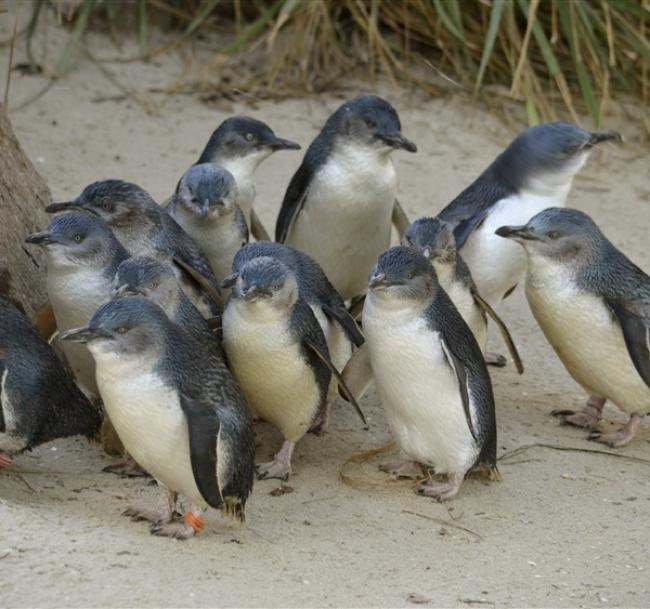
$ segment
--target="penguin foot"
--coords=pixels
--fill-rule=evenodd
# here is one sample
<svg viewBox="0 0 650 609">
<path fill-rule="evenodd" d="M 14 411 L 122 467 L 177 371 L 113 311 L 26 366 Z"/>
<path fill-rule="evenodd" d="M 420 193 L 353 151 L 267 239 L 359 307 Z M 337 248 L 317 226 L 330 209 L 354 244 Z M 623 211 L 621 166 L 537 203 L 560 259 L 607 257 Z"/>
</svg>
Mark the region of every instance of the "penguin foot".
<svg viewBox="0 0 650 609">
<path fill-rule="evenodd" d="M 178 519 L 168 523 L 151 524 L 150 531 L 153 535 L 169 537 L 177 539 L 187 539 L 196 535 L 204 526 L 202 518 L 198 517 L 198 524 L 196 524 L 196 528 L 185 520 Z"/>
<path fill-rule="evenodd" d="M 281 449 L 272 461 L 266 463 L 255 465 L 259 480 L 266 479 L 277 478 L 283 480 L 288 480 L 292 472 L 291 465 L 291 459 L 293 451 L 295 447 L 295 442 L 287 440 L 285 440 Z"/>
<path fill-rule="evenodd" d="M 504 355 L 492 352 L 485 352 L 485 361 L 486 365 L 488 365 L 501 368 L 501 367 L 505 367 L 507 363 L 507 359 Z"/>
<path fill-rule="evenodd" d="M 166 487 L 159 483 L 161 492 L 157 508 L 156 510 L 145 509 L 135 506 L 128 507 L 121 515 L 129 517 L 134 521 L 148 521 L 154 523 L 155 525 L 168 523 L 180 514 L 175 511 L 177 494 L 171 491 Z"/>
<path fill-rule="evenodd" d="M 415 490 L 416 494 L 431 497 L 439 501 L 449 500 L 457 495 L 464 478 L 464 474 L 448 474 L 448 478 L 447 481 L 439 483 L 435 482 L 428 482 L 417 486 Z"/>
<path fill-rule="evenodd" d="M 558 409 L 551 411 L 551 415 L 559 418 L 561 423 L 575 426 L 581 428 L 592 430 L 596 429 L 598 423 L 602 416 L 602 411 L 606 400 L 591 396 L 584 408 L 580 411 Z"/>
<path fill-rule="evenodd" d="M 631 416 L 628 422 L 624 427 L 617 431 L 608 433 L 604 433 L 600 430 L 596 430 L 591 432 L 588 437 L 589 440 L 602 443 L 613 448 L 620 448 L 630 443 L 636 434 L 640 426 L 643 418 L 637 414 Z"/>
<path fill-rule="evenodd" d="M 379 465 L 379 470 L 392 475 L 398 478 L 417 479 L 422 477 L 424 472 L 422 466 L 417 462 L 411 460 L 403 459 L 401 460 L 391 461 Z"/>
<path fill-rule="evenodd" d="M 127 456 L 127 459 L 107 466 L 102 469 L 102 472 L 114 474 L 122 478 L 145 477 L 149 477 L 150 475 L 147 471 L 142 468 L 131 458 Z"/>
<path fill-rule="evenodd" d="M 167 522 L 172 519 L 171 514 L 168 519 L 157 510 L 149 510 L 137 507 L 138 506 L 131 506 L 122 512 L 122 515 L 128 517 L 133 521 L 137 522 L 142 521 L 147 521 L 156 524 Z"/>
<path fill-rule="evenodd" d="M 13 458 L 8 454 L 4 452 L 0 451 L 0 469 L 5 468 L 11 466 L 14 462 Z"/>
</svg>

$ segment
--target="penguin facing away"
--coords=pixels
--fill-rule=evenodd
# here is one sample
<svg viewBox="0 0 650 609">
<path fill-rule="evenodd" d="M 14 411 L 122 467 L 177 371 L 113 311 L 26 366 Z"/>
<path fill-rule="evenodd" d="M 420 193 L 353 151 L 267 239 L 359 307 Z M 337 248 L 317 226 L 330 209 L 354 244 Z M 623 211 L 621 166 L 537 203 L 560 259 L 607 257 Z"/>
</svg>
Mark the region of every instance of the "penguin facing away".
<svg viewBox="0 0 650 609">
<path fill-rule="evenodd" d="M 494 233 L 500 226 L 526 223 L 532 216 L 548 207 L 564 205 L 575 176 L 584 165 L 592 149 L 603 141 L 621 140 L 620 134 L 613 132 L 589 132 L 567 123 L 556 122 L 537 125 L 524 130 L 513 141 L 479 177 L 440 212 L 438 217 L 453 226 L 457 247 L 470 270 L 480 295 L 493 307 L 514 289 L 525 273 L 526 261 L 522 251 L 507 241 L 497 237 Z"/>
<path fill-rule="evenodd" d="M 295 274 L 280 260 L 269 257 L 257 257 L 243 265 L 240 269 L 224 314 L 223 323 L 223 345 L 234 376 L 240 384 L 255 414 L 279 428 L 285 439 L 282 448 L 272 461 L 258 466 L 258 477 L 287 479 L 291 473 L 291 459 L 295 445 L 306 432 L 319 424 L 327 403 L 327 395 L 331 374 L 342 382 L 337 370 L 330 360 L 324 335 L 311 309 L 301 296 Z M 365 417 L 347 390 L 346 394 L 365 424 Z"/>
<path fill-rule="evenodd" d="M 486 358 L 488 364 L 503 366 L 507 363 L 503 356 L 486 352 L 487 344 L 487 316 L 489 315 L 497 325 L 508 348 L 519 373 L 523 373 L 523 365 L 508 329 L 505 324 L 485 300 L 479 294 L 468 267 L 457 250 L 452 227 L 438 218 L 422 217 L 412 223 L 406 230 L 402 239 L 402 245 L 415 248 L 429 258 L 435 270 L 438 281 L 470 328 Z"/>
<path fill-rule="evenodd" d="M 205 316 L 219 315 L 221 311 L 221 298 L 218 283 L 207 259 L 190 237 L 167 212 L 163 209 L 138 185 L 118 180 L 105 180 L 88 185 L 74 201 L 53 203 L 46 207 L 46 212 L 53 213 L 66 210 L 82 210 L 98 216 L 106 222 L 131 256 L 149 256 L 172 264 L 179 269 L 179 277 L 188 296 Z"/>
<path fill-rule="evenodd" d="M 228 171 L 213 164 L 200 164 L 190 168 L 182 177 L 168 209 L 170 214 L 176 221 L 192 238 L 206 256 L 219 283 L 229 274 L 235 254 L 248 242 L 249 236 L 248 229 L 244 215 L 237 203 L 238 193 L 237 186 L 233 177 Z"/>
<path fill-rule="evenodd" d="M 68 375 L 50 345 L 43 339 L 35 328 L 15 307 L 0 298 L 0 469 L 11 465 L 13 456 L 49 441 L 76 435 L 83 435 L 90 439 L 97 436 L 102 420 L 102 411 L 89 401 Z"/>
<path fill-rule="evenodd" d="M 87 327 L 64 332 L 61 339 L 85 343 L 97 361 L 97 381 L 106 409 L 130 455 L 159 482 L 162 497 L 157 512 L 130 507 L 124 514 L 153 522 L 152 533 L 184 539 L 193 536 L 203 528 L 202 512 L 209 505 L 242 523 L 245 516 L 245 505 L 252 488 L 254 469 L 254 442 L 251 418 L 245 398 L 225 366 L 212 354 L 204 352 L 200 366 L 195 365 L 196 345 L 190 334 L 169 320 L 161 308 L 140 296 L 111 300 L 98 309 Z M 174 518 L 177 493 L 183 495 L 190 504 L 182 521 Z"/>
<path fill-rule="evenodd" d="M 437 474 L 447 474 L 447 481 L 442 483 L 428 482 L 418 486 L 417 493 L 443 500 L 456 496 L 467 471 L 486 468 L 491 478 L 499 479 L 496 463 L 496 420 L 492 387 L 481 351 L 471 331 L 438 283 L 434 268 L 426 258 L 414 249 L 398 246 L 382 254 L 371 276 L 363 313 L 363 325 L 376 384 L 392 434 L 408 460 L 384 465 L 383 470 L 400 475 L 421 473 L 421 466 L 434 468 Z"/>
<path fill-rule="evenodd" d="M 401 124 L 396 111 L 387 101 L 375 96 L 361 96 L 345 103 L 333 113 L 307 151 L 302 163 L 288 186 L 276 224 L 276 240 L 309 254 L 322 268 L 335 288 L 345 301 L 364 295 L 368 274 L 380 253 L 390 245 L 392 215 L 396 198 L 396 174 L 390 155 L 396 148 L 416 153 L 417 147 L 401 133 Z"/>
<path fill-rule="evenodd" d="M 533 314 L 544 334 L 569 373 L 591 396 L 583 411 L 556 410 L 552 413 L 565 423 L 591 430 L 589 438 L 616 448 L 628 444 L 634 437 L 650 409 L 650 277 L 634 264 L 607 239 L 589 216 L 575 209 L 550 208 L 538 214 L 524 226 L 503 226 L 496 233 L 523 246 L 528 260 L 526 295 Z M 621 430 L 608 433 L 602 432 L 598 427 L 606 400 L 610 400 L 631 418 Z"/>
</svg>

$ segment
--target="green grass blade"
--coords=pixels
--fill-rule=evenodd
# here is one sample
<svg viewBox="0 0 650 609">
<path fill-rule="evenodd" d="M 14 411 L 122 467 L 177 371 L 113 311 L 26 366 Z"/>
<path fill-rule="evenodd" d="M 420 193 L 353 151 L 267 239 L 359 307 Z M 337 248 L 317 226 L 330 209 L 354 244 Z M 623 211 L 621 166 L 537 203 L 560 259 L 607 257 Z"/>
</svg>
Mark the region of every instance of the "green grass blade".
<svg viewBox="0 0 650 609">
<path fill-rule="evenodd" d="M 287 0 L 277 0 L 271 7 L 249 26 L 231 43 L 227 45 L 221 50 L 219 54 L 232 54 L 242 49 L 251 39 L 255 38 L 270 21 L 282 8 Z"/>
<path fill-rule="evenodd" d="M 464 44 L 466 43 L 462 32 L 457 26 L 447 12 L 441 0 L 433 0 L 434 5 L 439 16 L 445 26 L 450 33 L 460 41 Z"/>
<path fill-rule="evenodd" d="M 588 110 L 592 117 L 596 128 L 600 128 L 600 113 L 599 106 L 596 100 L 594 93 L 590 76 L 586 66 L 582 61 L 578 61 L 575 65 L 578 80 L 583 97 Z"/>
<path fill-rule="evenodd" d="M 538 19 L 536 18 L 532 26 L 532 32 L 535 39 L 551 75 L 556 76 L 562 73 L 559 63 L 553 51 L 549 41 L 540 24 Z M 524 15 L 528 16 L 528 4 L 527 0 L 518 0 L 518 4 Z"/>
<path fill-rule="evenodd" d="M 138 13 L 139 11 L 139 34 L 140 48 L 142 56 L 147 56 L 148 52 L 148 36 L 149 38 L 148 27 L 147 0 L 139 0 Z"/>
<path fill-rule="evenodd" d="M 483 77 L 491 56 L 496 38 L 499 28 L 503 11 L 504 4 L 504 0 L 494 0 L 490 12 L 490 20 L 481 59 L 479 70 L 475 86 L 475 92 L 479 90 Z"/>
<path fill-rule="evenodd" d="M 76 17 L 70 37 L 61 55 L 56 67 L 55 74 L 59 77 L 65 73 L 81 39 L 88 26 L 89 17 L 92 13 L 95 4 L 94 0 L 83 0 Z"/>
<path fill-rule="evenodd" d="M 205 20 L 216 7 L 219 4 L 220 0 L 206 0 L 200 8 L 196 15 L 187 27 L 183 34 L 183 37 L 187 37 L 200 27 Z"/>
</svg>

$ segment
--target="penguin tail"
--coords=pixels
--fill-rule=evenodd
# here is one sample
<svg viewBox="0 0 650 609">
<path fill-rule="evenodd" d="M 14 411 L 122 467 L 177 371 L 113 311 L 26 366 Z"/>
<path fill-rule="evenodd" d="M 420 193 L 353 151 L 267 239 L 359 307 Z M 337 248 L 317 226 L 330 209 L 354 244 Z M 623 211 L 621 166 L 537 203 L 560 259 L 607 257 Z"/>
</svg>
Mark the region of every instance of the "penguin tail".
<svg viewBox="0 0 650 609">
<path fill-rule="evenodd" d="M 224 498 L 222 509 L 224 515 L 243 525 L 245 522 L 245 507 L 241 500 L 237 497 L 230 496 Z"/>
</svg>

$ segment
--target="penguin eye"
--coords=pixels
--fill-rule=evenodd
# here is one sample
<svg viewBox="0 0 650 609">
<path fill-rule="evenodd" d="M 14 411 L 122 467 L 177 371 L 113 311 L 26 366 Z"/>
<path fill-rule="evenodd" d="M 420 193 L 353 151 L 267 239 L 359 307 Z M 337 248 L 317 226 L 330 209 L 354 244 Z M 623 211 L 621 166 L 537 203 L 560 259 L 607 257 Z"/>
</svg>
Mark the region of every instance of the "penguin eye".
<svg viewBox="0 0 650 609">
<path fill-rule="evenodd" d="M 120 334 L 125 334 L 127 331 L 128 333 L 128 327 L 124 326 L 121 326 L 116 329 L 116 332 Z"/>
<path fill-rule="evenodd" d="M 252 133 L 251 134 L 250 132 L 245 135 L 245 139 L 250 142 L 253 141 L 254 137 Z"/>
<path fill-rule="evenodd" d="M 557 231 L 548 231 L 546 234 L 547 237 L 552 240 L 556 240 L 558 237 L 559 239 L 560 233 Z"/>
<path fill-rule="evenodd" d="M 377 127 L 377 123 L 374 120 L 370 119 L 366 119 L 365 122 L 366 126 L 370 129 L 374 129 Z"/>
<path fill-rule="evenodd" d="M 409 272 L 406 274 L 406 278 L 409 280 L 413 279 L 414 278 L 414 274 L 413 272 Z"/>
<path fill-rule="evenodd" d="M 82 240 L 82 236 L 80 234 L 76 234 L 73 238 L 75 242 L 80 243 Z"/>
<path fill-rule="evenodd" d="M 159 282 L 155 281 L 150 284 L 149 288 L 152 289 L 152 290 L 157 288 L 159 284 Z"/>
</svg>

